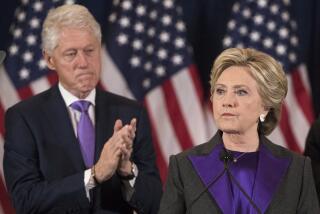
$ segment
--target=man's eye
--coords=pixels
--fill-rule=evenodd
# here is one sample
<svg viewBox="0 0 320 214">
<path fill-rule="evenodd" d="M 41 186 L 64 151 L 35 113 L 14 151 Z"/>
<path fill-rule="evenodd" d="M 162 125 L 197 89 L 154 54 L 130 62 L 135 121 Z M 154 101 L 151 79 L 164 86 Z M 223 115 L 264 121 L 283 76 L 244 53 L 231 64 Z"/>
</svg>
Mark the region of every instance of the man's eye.
<svg viewBox="0 0 320 214">
<path fill-rule="evenodd" d="M 69 52 L 64 55 L 68 57 L 69 57 L 77 55 L 76 54 L 76 52 Z"/>
</svg>

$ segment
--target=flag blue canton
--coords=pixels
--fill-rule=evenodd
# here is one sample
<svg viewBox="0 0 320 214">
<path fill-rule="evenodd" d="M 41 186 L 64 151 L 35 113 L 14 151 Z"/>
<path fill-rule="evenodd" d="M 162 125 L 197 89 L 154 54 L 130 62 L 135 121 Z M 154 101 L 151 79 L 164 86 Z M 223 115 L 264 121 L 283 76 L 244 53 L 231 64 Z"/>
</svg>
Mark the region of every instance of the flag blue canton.
<svg viewBox="0 0 320 214">
<path fill-rule="evenodd" d="M 73 1 L 64 1 L 60 0 L 44 1 L 21 0 L 21 5 L 15 10 L 15 19 L 10 29 L 10 33 L 12 34 L 12 41 L 7 50 L 8 55 L 5 64 L 5 68 L 12 82 L 17 89 L 28 86 L 33 81 L 44 76 L 48 75 L 50 71 L 47 69 L 45 61 L 42 57 L 41 44 L 41 35 L 42 23 L 48 12 L 51 8 L 56 7 L 65 3 L 73 3 Z"/>
<path fill-rule="evenodd" d="M 288 72 L 292 71 L 300 63 L 299 54 L 298 56 L 299 50 L 297 31 L 297 24 L 289 12 L 290 6 L 290 0 L 259 0 L 255 1 L 251 0 L 243 0 L 235 3 L 232 9 L 232 15 L 230 21 L 228 22 L 226 35 L 223 40 L 223 44 L 225 48 L 232 47 L 249 47 L 254 48 L 269 54 L 279 61 L 283 66 L 285 71 Z"/>
<path fill-rule="evenodd" d="M 181 8 L 175 7 L 173 0 L 166 0 L 162 1 L 156 0 L 123 0 L 125 1 L 113 0 L 113 12 L 109 17 L 109 23 L 106 41 L 107 48 L 114 62 L 124 77 L 136 99 L 142 100 L 146 94 L 155 87 L 161 85 L 162 83 L 180 70 L 191 64 L 190 51 L 185 40 L 186 36 L 186 28 L 182 18 Z"/>
</svg>

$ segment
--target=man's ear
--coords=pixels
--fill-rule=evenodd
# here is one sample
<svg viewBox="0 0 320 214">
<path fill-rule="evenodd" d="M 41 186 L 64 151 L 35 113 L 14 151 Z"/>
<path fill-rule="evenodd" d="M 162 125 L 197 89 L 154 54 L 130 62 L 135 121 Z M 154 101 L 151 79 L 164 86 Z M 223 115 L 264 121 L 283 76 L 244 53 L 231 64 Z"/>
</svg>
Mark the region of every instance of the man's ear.
<svg viewBox="0 0 320 214">
<path fill-rule="evenodd" d="M 42 52 L 42 53 L 47 65 L 50 70 L 55 70 L 55 66 L 52 56 L 50 55 L 45 51 Z"/>
</svg>

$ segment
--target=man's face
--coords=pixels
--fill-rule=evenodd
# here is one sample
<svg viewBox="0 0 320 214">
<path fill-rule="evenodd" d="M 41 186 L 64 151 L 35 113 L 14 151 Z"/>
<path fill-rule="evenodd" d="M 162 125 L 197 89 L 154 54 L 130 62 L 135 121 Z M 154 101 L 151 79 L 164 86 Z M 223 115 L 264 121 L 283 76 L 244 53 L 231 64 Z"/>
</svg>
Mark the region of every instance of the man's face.
<svg viewBox="0 0 320 214">
<path fill-rule="evenodd" d="M 99 81 L 101 69 L 101 44 L 91 31 L 74 28 L 63 28 L 59 36 L 57 47 L 53 51 L 51 55 L 45 52 L 44 56 L 47 62 L 49 68 L 57 72 L 60 82 L 63 86 L 66 89 L 74 95 L 80 98 L 86 97 L 92 89 L 94 89 Z"/>
</svg>

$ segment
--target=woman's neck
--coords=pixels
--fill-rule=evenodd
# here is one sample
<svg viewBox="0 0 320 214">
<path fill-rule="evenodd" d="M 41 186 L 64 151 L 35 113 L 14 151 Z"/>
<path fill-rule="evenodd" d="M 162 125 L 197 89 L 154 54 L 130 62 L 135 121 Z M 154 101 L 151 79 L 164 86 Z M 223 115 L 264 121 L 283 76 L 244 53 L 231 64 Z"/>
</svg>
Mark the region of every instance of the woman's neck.
<svg viewBox="0 0 320 214">
<path fill-rule="evenodd" d="M 223 133 L 222 137 L 225 148 L 232 151 L 247 152 L 254 152 L 258 150 L 259 144 L 259 138 L 258 133 L 252 134 L 251 135 L 245 134 L 236 134 L 232 133 L 232 134 L 224 132 Z"/>
</svg>

